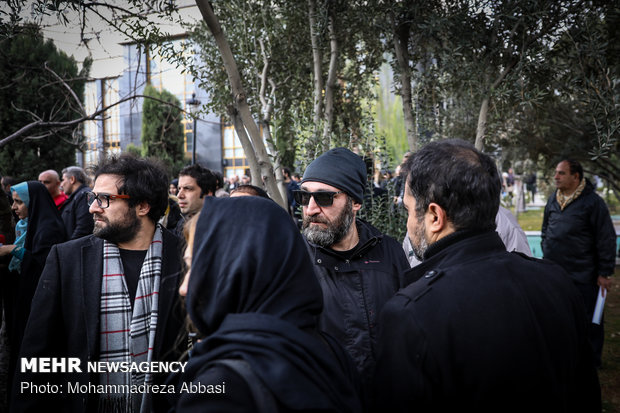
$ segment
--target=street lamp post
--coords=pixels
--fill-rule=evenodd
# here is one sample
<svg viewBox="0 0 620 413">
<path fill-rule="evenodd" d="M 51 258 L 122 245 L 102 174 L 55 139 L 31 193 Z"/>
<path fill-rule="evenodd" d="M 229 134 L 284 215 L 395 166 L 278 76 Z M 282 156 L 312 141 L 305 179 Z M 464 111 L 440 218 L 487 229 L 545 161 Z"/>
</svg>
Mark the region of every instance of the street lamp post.
<svg viewBox="0 0 620 413">
<path fill-rule="evenodd" d="M 200 100 L 196 99 L 196 93 L 192 93 L 192 98 L 185 102 L 190 106 L 190 111 L 193 117 L 193 131 L 192 136 L 193 134 L 192 143 L 192 164 L 196 164 L 196 147 L 197 125 L 197 115 L 198 109 L 201 104 Z"/>
</svg>

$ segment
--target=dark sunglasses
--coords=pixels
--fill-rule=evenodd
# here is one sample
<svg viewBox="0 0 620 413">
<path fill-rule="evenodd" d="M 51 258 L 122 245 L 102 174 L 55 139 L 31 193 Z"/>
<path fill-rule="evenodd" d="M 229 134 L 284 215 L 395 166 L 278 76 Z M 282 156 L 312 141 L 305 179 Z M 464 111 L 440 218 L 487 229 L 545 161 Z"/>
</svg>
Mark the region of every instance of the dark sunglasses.
<svg viewBox="0 0 620 413">
<path fill-rule="evenodd" d="M 335 192 L 331 191 L 326 191 L 310 192 L 303 190 L 293 190 L 295 201 L 299 204 L 303 206 L 307 206 L 310 202 L 310 198 L 313 197 L 317 205 L 323 207 L 327 207 L 332 206 L 335 195 L 340 194 L 345 192 L 339 191 Z"/>
<path fill-rule="evenodd" d="M 87 192 L 86 196 L 87 198 L 87 203 L 89 207 L 93 204 L 96 200 L 99 207 L 103 209 L 108 208 L 110 200 L 119 199 L 128 199 L 131 197 L 128 195 L 114 195 L 102 193 L 97 194 L 93 192 Z"/>
</svg>

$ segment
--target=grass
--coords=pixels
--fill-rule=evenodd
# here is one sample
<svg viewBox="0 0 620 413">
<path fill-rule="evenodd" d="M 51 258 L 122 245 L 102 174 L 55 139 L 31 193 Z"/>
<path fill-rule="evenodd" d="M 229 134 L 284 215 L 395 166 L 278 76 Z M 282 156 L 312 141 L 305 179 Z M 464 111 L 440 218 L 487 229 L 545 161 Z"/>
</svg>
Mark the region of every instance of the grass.
<svg viewBox="0 0 620 413">
<path fill-rule="evenodd" d="M 524 212 L 519 213 L 517 217 L 519 223 L 521 227 L 524 231 L 540 231 L 542 223 L 544 210 L 545 209 L 541 208 L 536 210 L 528 210 Z M 514 210 L 510 211 L 514 214 Z"/>
</svg>

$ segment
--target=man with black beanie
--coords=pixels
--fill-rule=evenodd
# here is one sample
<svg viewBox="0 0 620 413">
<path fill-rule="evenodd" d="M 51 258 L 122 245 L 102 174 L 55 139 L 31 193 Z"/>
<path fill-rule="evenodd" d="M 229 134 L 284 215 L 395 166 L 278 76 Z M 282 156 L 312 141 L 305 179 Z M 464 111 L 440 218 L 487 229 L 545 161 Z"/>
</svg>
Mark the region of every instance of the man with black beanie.
<svg viewBox="0 0 620 413">
<path fill-rule="evenodd" d="M 301 182 L 301 189 L 294 192 L 296 202 L 303 206 L 303 222 L 302 227 L 316 274 L 323 290 L 324 309 L 319 322 L 319 327 L 334 337 L 347 349 L 361 374 L 366 396 L 371 395 L 370 383 L 375 363 L 374 349 L 377 330 L 377 316 L 384 303 L 393 296 L 399 286 L 398 274 L 409 267 L 406 257 L 397 241 L 385 235 L 369 224 L 355 217 L 362 206 L 367 181 L 366 166 L 361 157 L 345 148 L 336 148 L 326 152 L 313 161 L 306 169 Z"/>
</svg>

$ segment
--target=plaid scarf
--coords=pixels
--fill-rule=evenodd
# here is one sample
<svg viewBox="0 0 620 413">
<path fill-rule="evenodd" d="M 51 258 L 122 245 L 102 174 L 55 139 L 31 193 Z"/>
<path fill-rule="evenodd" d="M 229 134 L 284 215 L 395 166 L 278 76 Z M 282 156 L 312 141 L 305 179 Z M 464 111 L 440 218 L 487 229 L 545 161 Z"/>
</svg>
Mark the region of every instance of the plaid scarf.
<svg viewBox="0 0 620 413">
<path fill-rule="evenodd" d="M 570 195 L 565 195 L 558 189 L 556 193 L 556 199 L 562 211 L 572 202 L 581 195 L 586 183 L 585 178 L 582 178 L 581 182 L 576 189 L 575 192 Z"/>
<path fill-rule="evenodd" d="M 104 240 L 103 249 L 103 271 L 100 307 L 100 362 L 118 362 L 139 363 L 152 361 L 158 315 L 158 298 L 161 272 L 162 250 L 162 230 L 158 224 L 144 260 L 140 274 L 132 314 L 129 294 L 127 288 L 119 250 L 116 245 Z M 116 394 L 99 395 L 99 411 L 112 412 L 151 411 L 150 392 L 144 392 L 141 396 L 128 392 L 120 392 Z M 150 373 L 133 372 L 121 373 L 106 372 L 100 374 L 100 384 L 108 385 L 134 385 L 149 384 L 153 381 Z"/>
</svg>

